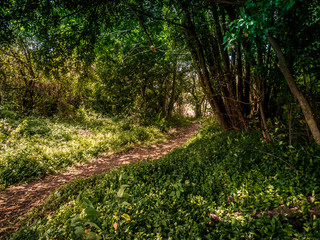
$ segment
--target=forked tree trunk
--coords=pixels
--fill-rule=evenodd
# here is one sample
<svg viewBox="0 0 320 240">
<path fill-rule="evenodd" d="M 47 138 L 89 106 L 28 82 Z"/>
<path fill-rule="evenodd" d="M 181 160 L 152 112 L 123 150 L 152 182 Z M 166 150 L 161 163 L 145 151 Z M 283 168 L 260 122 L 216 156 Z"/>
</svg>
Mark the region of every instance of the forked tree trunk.
<svg viewBox="0 0 320 240">
<path fill-rule="evenodd" d="M 315 141 L 319 146 L 320 144 L 320 134 L 319 129 L 314 118 L 310 107 L 308 103 L 302 93 L 298 88 L 291 73 L 287 64 L 287 62 L 283 53 L 280 47 L 274 37 L 268 34 L 266 34 L 266 36 L 271 45 L 275 51 L 278 58 L 279 59 L 280 69 L 284 76 L 290 89 L 290 90 L 294 96 L 298 101 L 300 105 L 304 115 L 307 123 L 310 129 Z"/>
</svg>

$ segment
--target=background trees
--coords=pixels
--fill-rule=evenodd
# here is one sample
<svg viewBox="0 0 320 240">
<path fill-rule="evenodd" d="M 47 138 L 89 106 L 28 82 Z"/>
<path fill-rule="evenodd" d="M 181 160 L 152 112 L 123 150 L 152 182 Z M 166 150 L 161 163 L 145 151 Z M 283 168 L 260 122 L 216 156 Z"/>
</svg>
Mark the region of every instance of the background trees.
<svg viewBox="0 0 320 240">
<path fill-rule="evenodd" d="M 64 106 L 83 105 L 107 113 L 120 113 L 134 114 L 143 119 L 151 118 L 158 114 L 170 119 L 176 102 L 181 98 L 188 99 L 198 110 L 204 95 L 213 110 L 216 118 L 223 129 L 240 129 L 261 128 L 267 140 L 271 138 L 269 128 L 280 121 L 284 124 L 282 129 L 291 133 L 293 127 L 308 136 L 308 126 L 316 141 L 319 142 L 318 130 L 319 117 L 317 113 L 319 93 L 317 80 L 319 76 L 319 1 L 252 1 L 201 1 L 197 2 L 181 0 L 167 1 L 152 0 L 148 1 L 54 1 L 42 2 L 24 0 L 17 2 L 6 1 L 1 10 L 3 17 L 1 30 L 3 51 L 15 48 L 37 75 L 31 81 L 54 84 L 56 91 L 41 91 L 47 97 L 52 95 L 52 114 L 61 111 L 57 106 L 63 94 Z M 3 53 L 1 59 L 1 101 L 13 100 L 30 110 L 35 109 L 40 104 L 23 102 L 13 95 L 22 96 L 15 87 L 7 88 L 9 76 L 18 76 L 19 65 L 8 67 L 9 55 Z M 28 44 L 29 54 L 24 54 L 22 45 L 17 44 L 17 39 Z M 26 78 L 20 77 L 17 81 L 27 89 Z M 296 85 L 300 95 L 296 91 L 292 91 L 292 83 Z M 49 107 L 37 111 L 43 114 Z M 60 87 L 67 93 L 61 94 Z M 285 57 L 285 65 L 280 53 Z M 201 94 L 197 91 L 201 85 Z M 32 85 L 33 92 L 36 85 Z M 60 109 L 71 109 L 66 107 Z"/>
</svg>

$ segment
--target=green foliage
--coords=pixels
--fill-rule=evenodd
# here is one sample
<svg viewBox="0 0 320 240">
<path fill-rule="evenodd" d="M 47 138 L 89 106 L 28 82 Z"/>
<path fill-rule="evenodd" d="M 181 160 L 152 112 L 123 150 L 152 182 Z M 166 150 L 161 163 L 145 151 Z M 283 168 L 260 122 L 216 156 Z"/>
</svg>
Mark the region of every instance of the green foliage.
<svg viewBox="0 0 320 240">
<path fill-rule="evenodd" d="M 229 32 L 225 35 L 224 42 L 226 43 L 233 44 L 235 40 L 240 38 L 244 36 L 249 41 L 254 41 L 256 37 L 260 37 L 265 38 L 266 33 L 282 32 L 284 23 L 283 20 L 288 12 L 294 5 L 296 1 L 295 0 L 285 1 L 268 1 L 270 0 L 261 1 L 245 0 L 245 6 L 240 13 L 240 17 L 229 24 Z"/>
<path fill-rule="evenodd" d="M 153 43 L 157 49 L 157 53 L 152 52 L 145 33 L 141 31 L 139 22 L 126 3 L 119 1 L 98 2 L 94 1 L 75 1 L 71 4 L 67 1 L 63 1 L 58 4 L 54 2 L 35 2 L 28 0 L 24 0 L 18 3 L 13 1 L 0 11 L 5 18 L 6 23 L 3 27 L 14 32 L 15 41 L 4 47 L 0 46 L 0 102 L 16 102 L 26 114 L 35 113 L 43 116 L 70 115 L 82 105 L 104 114 L 115 115 L 120 114 L 134 116 L 143 120 L 148 120 L 160 112 L 164 112 L 164 99 L 170 93 L 165 94 L 165 78 L 172 78 L 172 74 L 175 70 L 173 66 L 179 70 L 176 78 L 177 82 L 174 96 L 170 96 L 172 103 L 176 102 L 181 93 L 185 91 L 182 83 L 185 79 L 185 69 L 189 68 L 186 63 L 190 58 L 174 37 L 176 31 L 172 29 L 163 21 L 154 22 L 152 18 L 142 17 L 148 33 L 152 36 Z M 135 8 L 144 8 L 148 11 L 153 11 L 151 7 L 156 7 L 157 11 L 161 11 L 163 5 L 145 4 L 132 1 L 128 3 Z"/>
<path fill-rule="evenodd" d="M 150 126 L 141 126 L 129 119 L 113 118 L 106 118 L 80 109 L 77 114 L 77 120 L 37 117 L 34 116 L 24 117 L 7 107 L 5 111 L 4 107 L 0 114 L 0 180 L 1 188 L 37 177 L 42 177 L 50 173 L 53 173 L 79 163 L 87 162 L 91 158 L 104 151 L 110 152 L 122 150 L 131 147 L 136 144 L 148 144 L 163 140 L 165 136 L 158 128 Z"/>
<path fill-rule="evenodd" d="M 222 132 L 214 124 L 203 130 L 186 145 L 155 161 L 144 162 L 140 164 L 133 164 L 116 169 L 108 173 L 85 180 L 78 180 L 61 188 L 33 216 L 26 219 L 26 226 L 21 228 L 11 239 L 29 238 L 40 239 L 84 239 L 89 237 L 112 239 L 232 239 L 315 239 L 319 238 L 320 221 L 312 216 L 310 209 L 320 205 L 320 187 L 318 183 L 320 176 L 318 165 L 320 161 L 320 147 L 286 146 L 282 141 L 275 141 L 273 146 L 266 144 L 257 132 Z M 254 217 L 254 215 L 264 211 L 272 210 L 280 206 L 301 208 L 302 213 L 288 216 L 282 215 Z M 259 151 L 271 153 L 287 162 L 305 175 L 289 168 L 283 161 Z M 208 218 L 210 214 L 218 215 L 223 219 L 216 222 Z M 235 215 L 239 211 L 243 215 Z M 55 213 L 47 215 L 48 211 Z"/>
<path fill-rule="evenodd" d="M 225 121 L 225 127 L 233 129 L 246 128 L 254 121 L 253 127 L 261 126 L 261 119 L 258 105 L 262 103 L 265 117 L 273 121 L 277 118 L 283 120 L 283 108 L 293 102 L 289 90 L 280 72 L 274 52 L 266 40 L 266 33 L 274 36 L 286 56 L 290 69 L 303 93 L 312 105 L 314 112 L 318 112 L 319 72 L 319 0 L 308 1 L 296 0 L 278 0 L 214 1 L 166 1 L 152 0 L 112 1 L 80 0 L 72 1 L 62 0 L 58 2 L 25 0 L 15 1 L 6 0 L 0 10 L 1 15 L 0 66 L 0 102 L 12 101 L 18 104 L 25 114 L 38 114 L 51 117 L 57 114 L 71 115 L 81 106 L 106 114 L 115 115 L 120 114 L 134 116 L 146 122 L 154 119 L 158 115 L 169 117 L 173 106 L 176 114 L 179 110 L 179 105 L 194 106 L 197 115 L 201 116 L 201 106 L 212 105 L 216 95 Z M 165 130 L 167 126 L 160 120 L 159 125 Z"/>
</svg>

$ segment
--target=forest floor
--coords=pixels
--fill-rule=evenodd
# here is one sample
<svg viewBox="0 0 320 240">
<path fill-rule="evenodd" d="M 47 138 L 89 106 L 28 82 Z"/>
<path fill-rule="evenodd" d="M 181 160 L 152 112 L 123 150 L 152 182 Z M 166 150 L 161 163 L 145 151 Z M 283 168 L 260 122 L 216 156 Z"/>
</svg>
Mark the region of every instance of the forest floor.
<svg viewBox="0 0 320 240">
<path fill-rule="evenodd" d="M 172 137 L 172 138 L 160 144 L 143 147 L 138 146 L 126 151 L 110 155 L 101 154 L 95 160 L 62 173 L 54 175 L 50 175 L 43 178 L 34 180 L 34 181 L 17 186 L 10 187 L 0 193 L 0 234 L 9 229 L 13 229 L 17 228 L 18 218 L 28 212 L 33 208 L 41 205 L 49 194 L 61 186 L 78 178 L 87 178 L 93 175 L 103 173 L 117 167 L 134 162 L 135 163 L 148 159 L 157 159 L 184 143 L 197 132 L 199 125 L 198 123 L 193 123 L 192 125 L 175 128 L 170 130 L 169 133 Z"/>
</svg>

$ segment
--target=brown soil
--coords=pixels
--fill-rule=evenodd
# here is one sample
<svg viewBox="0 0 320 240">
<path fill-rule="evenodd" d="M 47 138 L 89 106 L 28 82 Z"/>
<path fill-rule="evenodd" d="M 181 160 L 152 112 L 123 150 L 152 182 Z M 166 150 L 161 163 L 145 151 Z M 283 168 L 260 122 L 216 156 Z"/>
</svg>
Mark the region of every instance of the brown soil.
<svg viewBox="0 0 320 240">
<path fill-rule="evenodd" d="M 8 188 L 0 193 L 0 237 L 4 232 L 6 230 L 16 228 L 15 223 L 18 217 L 24 215 L 33 208 L 41 205 L 48 195 L 62 185 L 72 181 L 77 178 L 87 178 L 92 175 L 103 173 L 113 168 L 133 162 L 137 162 L 144 159 L 157 159 L 184 143 L 197 132 L 199 125 L 200 124 L 196 123 L 190 126 L 175 128 L 169 132 L 172 136 L 172 138 L 163 143 L 146 147 L 136 147 L 127 151 L 107 156 L 101 155 L 93 161 L 77 167 L 66 172 L 55 175 L 50 175 L 44 178 L 35 180 L 31 182 L 23 184 L 19 186 L 13 186 Z"/>
</svg>

